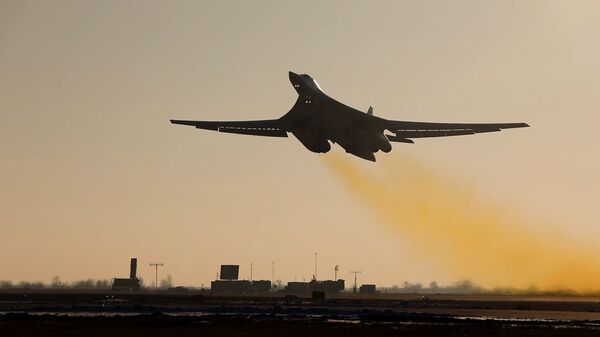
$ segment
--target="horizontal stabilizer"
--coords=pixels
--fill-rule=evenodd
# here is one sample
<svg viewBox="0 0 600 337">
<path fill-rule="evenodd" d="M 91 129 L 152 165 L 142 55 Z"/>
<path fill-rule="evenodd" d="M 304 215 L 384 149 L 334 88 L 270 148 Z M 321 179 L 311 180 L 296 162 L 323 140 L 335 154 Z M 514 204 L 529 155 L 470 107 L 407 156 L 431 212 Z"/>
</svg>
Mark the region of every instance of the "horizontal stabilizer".
<svg viewBox="0 0 600 337">
<path fill-rule="evenodd" d="M 386 135 L 389 141 L 394 142 L 398 142 L 414 144 L 414 142 L 413 140 L 397 136 L 391 135 Z"/>
</svg>

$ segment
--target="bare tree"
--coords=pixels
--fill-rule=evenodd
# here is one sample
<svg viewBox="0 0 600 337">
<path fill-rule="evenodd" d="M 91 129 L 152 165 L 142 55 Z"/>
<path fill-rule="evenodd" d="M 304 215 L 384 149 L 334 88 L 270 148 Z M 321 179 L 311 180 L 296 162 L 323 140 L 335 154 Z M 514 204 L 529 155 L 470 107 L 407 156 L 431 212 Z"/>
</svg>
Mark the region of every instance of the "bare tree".
<svg viewBox="0 0 600 337">
<path fill-rule="evenodd" d="M 26 289 L 27 288 L 31 288 L 31 284 L 28 282 L 24 281 L 20 281 L 16 286 L 18 288 Z"/>
<path fill-rule="evenodd" d="M 0 288 L 5 289 L 11 288 L 13 287 L 13 283 L 11 281 L 7 280 L 0 280 Z"/>
<path fill-rule="evenodd" d="M 91 279 L 87 279 L 83 280 L 80 280 L 74 281 L 71 285 L 72 288 L 77 289 L 93 289 L 94 287 L 95 281 Z"/>
<path fill-rule="evenodd" d="M 106 279 L 102 279 L 104 280 L 96 280 L 95 283 L 95 288 L 98 289 L 109 289 L 111 286 L 111 281 Z"/>
<path fill-rule="evenodd" d="M 52 277 L 52 279 L 50 287 L 56 289 L 63 288 L 63 284 L 59 276 L 57 275 L 56 275 Z"/>
<path fill-rule="evenodd" d="M 168 289 L 172 287 L 173 286 L 172 277 L 169 273 L 165 278 L 160 281 L 160 287 L 166 289 Z"/>
<path fill-rule="evenodd" d="M 431 283 L 430 281 L 429 288 L 432 293 L 436 293 L 437 292 L 439 287 L 438 286 L 437 282 L 436 281 L 432 281 Z"/>
</svg>

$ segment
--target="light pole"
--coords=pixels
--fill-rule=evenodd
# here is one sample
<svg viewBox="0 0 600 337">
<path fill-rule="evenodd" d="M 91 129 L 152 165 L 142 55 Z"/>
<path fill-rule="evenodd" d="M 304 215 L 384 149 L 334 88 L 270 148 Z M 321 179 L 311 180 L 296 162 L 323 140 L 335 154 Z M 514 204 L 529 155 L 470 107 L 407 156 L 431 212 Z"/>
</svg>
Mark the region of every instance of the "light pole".
<svg viewBox="0 0 600 337">
<path fill-rule="evenodd" d="M 354 284 L 353 293 L 356 294 L 357 292 L 357 274 L 363 273 L 360 271 L 351 271 L 349 272 L 354 274 Z"/>
<path fill-rule="evenodd" d="M 155 289 L 157 289 L 158 285 L 157 281 L 158 279 L 158 267 L 161 267 L 165 265 L 162 263 L 150 263 L 151 268 L 152 267 L 155 267 Z"/>
</svg>

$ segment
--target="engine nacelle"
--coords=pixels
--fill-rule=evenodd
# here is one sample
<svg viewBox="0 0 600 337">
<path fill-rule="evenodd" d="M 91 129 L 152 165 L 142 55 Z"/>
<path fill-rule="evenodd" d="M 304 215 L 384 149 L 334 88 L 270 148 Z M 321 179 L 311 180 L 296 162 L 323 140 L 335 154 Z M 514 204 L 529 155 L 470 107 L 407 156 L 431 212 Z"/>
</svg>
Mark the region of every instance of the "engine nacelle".
<svg viewBox="0 0 600 337">
<path fill-rule="evenodd" d="M 380 146 L 381 147 L 379 147 L 381 151 L 387 153 L 391 151 L 392 150 L 392 146 L 387 137 L 382 133 L 378 133 L 377 136 L 379 138 Z"/>
<path fill-rule="evenodd" d="M 313 152 L 320 153 L 325 153 L 331 150 L 331 145 L 327 139 L 323 137 L 318 137 L 313 133 L 306 130 L 301 129 L 297 129 L 292 132 L 295 137 L 309 150 Z"/>
<path fill-rule="evenodd" d="M 376 132 L 368 132 L 360 130 L 355 131 L 355 140 L 358 146 L 362 148 L 366 148 L 372 152 L 376 152 L 380 150 L 387 153 L 391 151 L 392 147 L 389 141 L 386 136 L 382 133 Z"/>
<path fill-rule="evenodd" d="M 376 161 L 376 159 L 374 153 L 370 151 L 363 149 L 354 149 L 350 151 L 347 151 L 347 153 L 350 153 L 360 158 L 374 162 Z"/>
</svg>

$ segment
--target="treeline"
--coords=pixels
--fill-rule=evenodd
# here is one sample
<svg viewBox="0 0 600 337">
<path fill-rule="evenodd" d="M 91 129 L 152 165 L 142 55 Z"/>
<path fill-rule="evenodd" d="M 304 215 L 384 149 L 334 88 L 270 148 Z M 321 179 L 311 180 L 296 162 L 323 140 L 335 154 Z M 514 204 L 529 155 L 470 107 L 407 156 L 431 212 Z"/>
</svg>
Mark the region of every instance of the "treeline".
<svg viewBox="0 0 600 337">
<path fill-rule="evenodd" d="M 468 280 L 462 280 L 450 285 L 440 286 L 435 281 L 426 286 L 420 283 L 403 282 L 402 285 L 395 285 L 391 287 L 381 287 L 377 288 L 383 293 L 400 294 L 421 294 L 425 295 L 432 294 L 462 294 L 469 295 L 473 294 L 490 295 L 541 295 L 564 296 L 593 295 L 600 295 L 600 290 L 592 291 L 592 290 L 583 292 L 565 288 L 561 289 L 539 289 L 533 286 L 526 288 L 517 288 L 505 287 L 485 288 L 474 283 Z"/>
<path fill-rule="evenodd" d="M 59 276 L 54 276 L 50 283 L 24 281 L 13 283 L 12 281 L 0 280 L 0 289 L 83 289 L 87 289 L 91 290 L 96 289 L 110 289 L 113 283 L 113 279 L 99 279 L 101 280 L 89 279 L 80 280 L 69 282 L 65 282 L 61 280 Z M 173 287 L 172 275 L 166 275 L 166 277 L 159 281 L 159 288 L 166 289 Z M 139 278 L 141 287 L 144 288 L 146 287 L 142 278 Z M 154 284 L 146 286 L 150 288 L 154 288 Z"/>
<path fill-rule="evenodd" d="M 482 293 L 486 290 L 476 285 L 472 282 L 468 280 L 463 280 L 447 286 L 439 286 L 436 281 L 431 282 L 428 286 L 418 283 L 403 282 L 401 286 L 397 285 L 390 287 L 379 288 L 384 293 L 413 294 L 434 294 L 438 293 L 449 294 L 471 294 Z"/>
<path fill-rule="evenodd" d="M 71 282 L 62 282 L 59 277 L 54 277 L 50 283 L 36 282 L 22 281 L 14 283 L 12 281 L 0 280 L 0 289 L 110 289 L 112 286 L 112 280 L 106 279 L 99 280 L 89 279 L 79 280 Z"/>
<path fill-rule="evenodd" d="M 600 296 L 600 290 L 583 292 L 570 289 L 557 289 L 547 290 L 531 287 L 523 289 L 506 287 L 504 288 L 485 288 L 474 283 L 468 280 L 463 280 L 452 284 L 443 286 L 439 286 L 435 281 L 431 282 L 426 286 L 420 283 L 416 283 L 404 282 L 400 285 L 396 285 L 389 287 L 377 287 L 378 291 L 385 294 L 420 294 L 424 295 L 439 294 L 459 294 L 470 295 L 474 294 L 489 295 L 540 295 L 563 296 L 574 296 L 589 295 Z M 110 289 L 112 286 L 112 279 L 103 279 L 99 280 L 89 279 L 80 280 L 69 282 L 64 282 L 57 276 L 53 276 L 51 283 L 21 281 L 15 283 L 5 280 L 0 280 L 0 289 L 62 289 L 95 290 Z M 171 275 L 166 275 L 166 277 L 159 281 L 159 289 L 167 289 L 173 287 L 173 283 Z M 148 285 L 144 285 L 143 279 L 139 278 L 142 288 L 154 288 L 154 284 Z M 278 288 L 283 289 L 284 283 L 278 280 Z M 352 291 L 352 289 L 346 289 L 346 291 Z"/>
</svg>

